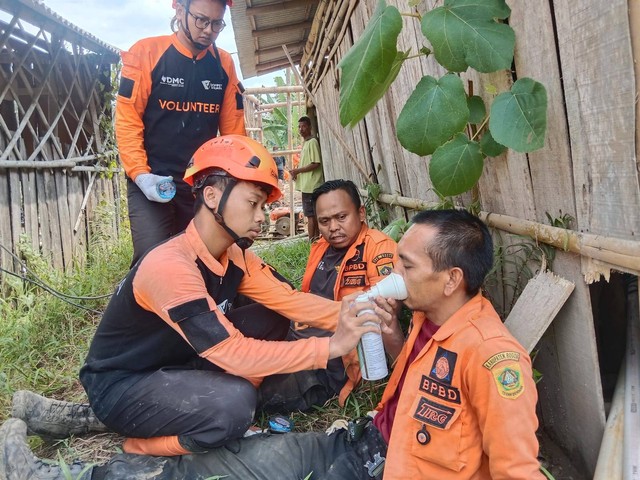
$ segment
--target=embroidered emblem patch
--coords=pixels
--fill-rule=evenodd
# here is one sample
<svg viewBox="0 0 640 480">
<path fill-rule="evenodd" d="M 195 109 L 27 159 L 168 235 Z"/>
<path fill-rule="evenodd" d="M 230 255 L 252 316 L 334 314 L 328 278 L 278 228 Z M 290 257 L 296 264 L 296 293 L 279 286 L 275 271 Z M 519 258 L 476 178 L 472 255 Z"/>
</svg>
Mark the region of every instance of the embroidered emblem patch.
<svg viewBox="0 0 640 480">
<path fill-rule="evenodd" d="M 420 421 L 441 429 L 445 429 L 451 419 L 456 411 L 455 409 L 430 401 L 423 397 L 421 397 L 413 415 L 414 418 Z"/>
<path fill-rule="evenodd" d="M 392 262 L 388 262 L 377 266 L 377 271 L 379 275 L 388 275 L 392 272 L 393 268 L 393 264 Z"/>
<path fill-rule="evenodd" d="M 393 254 L 391 253 L 380 253 L 373 258 L 372 262 L 376 264 L 378 263 L 378 261 L 384 258 L 393 258 Z"/>
<path fill-rule="evenodd" d="M 524 391 L 524 383 L 523 383 L 521 367 L 518 363 L 512 363 L 496 369 L 492 371 L 497 388 L 500 395 L 505 398 L 512 399 L 518 398 Z"/>
<path fill-rule="evenodd" d="M 458 388 L 447 385 L 436 380 L 423 375 L 420 384 L 419 389 L 428 394 L 437 398 L 455 403 L 460 404 L 460 393 Z"/>
<path fill-rule="evenodd" d="M 430 372 L 430 377 L 434 378 L 450 386 L 453 375 L 457 358 L 457 353 L 449 351 L 439 346 Z"/>
<path fill-rule="evenodd" d="M 483 364 L 484 367 L 490 370 L 498 363 L 502 361 L 508 360 L 518 362 L 520 358 L 520 353 L 511 351 L 503 351 L 505 352 L 500 352 L 494 355 L 488 359 Z"/>
</svg>

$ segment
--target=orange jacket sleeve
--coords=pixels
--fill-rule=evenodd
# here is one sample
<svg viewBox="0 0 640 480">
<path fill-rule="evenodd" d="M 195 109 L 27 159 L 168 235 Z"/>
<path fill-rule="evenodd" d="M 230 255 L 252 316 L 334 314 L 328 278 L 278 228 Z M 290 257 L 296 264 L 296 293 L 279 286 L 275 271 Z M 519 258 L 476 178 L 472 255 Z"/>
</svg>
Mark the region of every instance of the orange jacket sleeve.
<svg viewBox="0 0 640 480">
<path fill-rule="evenodd" d="M 278 373 L 287 373 L 308 369 L 326 368 L 329 352 L 329 338 L 318 338 L 288 342 L 266 341 L 245 337 L 233 325 L 218 308 L 214 299 L 208 294 L 200 272 L 191 265 L 189 258 L 177 258 L 173 261 L 161 262 L 143 262 L 140 266 L 133 286 L 136 300 L 140 306 L 156 314 L 170 326 L 204 358 L 233 374 L 247 378 L 260 377 Z M 171 318 L 170 311 L 175 307 L 202 300 L 206 300 L 210 310 L 198 314 L 207 318 L 208 324 L 202 335 L 216 336 L 219 341 L 214 341 L 205 351 L 192 344 L 178 322 Z"/>
<path fill-rule="evenodd" d="M 530 358 L 512 338 L 503 337 L 489 340 L 478 345 L 470 359 L 469 364 L 480 366 L 476 368 L 468 368 L 463 379 L 472 407 L 475 411 L 482 436 L 482 448 L 489 461 L 490 477 L 495 480 L 520 480 L 543 479 L 537 459 L 538 443 L 535 433 L 538 425 L 535 409 L 537 398 L 537 391 L 533 378 Z M 506 354 L 519 356 L 519 360 L 495 362 Z"/>
<path fill-rule="evenodd" d="M 163 48 L 157 43 L 145 44 L 144 40 L 137 43 L 128 51 L 121 51 L 123 65 L 121 75 L 120 87 L 116 102 L 115 130 L 121 162 L 128 177 L 134 180 L 137 175 L 151 172 L 147 162 L 147 154 L 144 148 L 144 128 L 143 117 L 151 89 L 151 72 L 150 57 L 153 53 L 146 50 L 149 48 Z"/>
<path fill-rule="evenodd" d="M 234 64 L 231 56 L 228 52 L 218 49 L 222 66 L 229 76 L 229 81 L 226 88 L 222 105 L 219 123 L 219 129 L 220 135 L 237 134 L 246 136 L 246 132 L 244 120 L 243 99 L 242 93 L 243 89 L 241 84 L 237 77 Z"/>
</svg>

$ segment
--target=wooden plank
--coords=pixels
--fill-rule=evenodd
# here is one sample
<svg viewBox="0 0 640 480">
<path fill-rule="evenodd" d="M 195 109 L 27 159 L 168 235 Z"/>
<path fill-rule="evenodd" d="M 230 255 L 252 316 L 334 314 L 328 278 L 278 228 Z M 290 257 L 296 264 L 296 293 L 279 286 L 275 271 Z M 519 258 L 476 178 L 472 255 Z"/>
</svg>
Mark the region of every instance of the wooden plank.
<svg viewBox="0 0 640 480">
<path fill-rule="evenodd" d="M 588 286 L 583 282 L 580 267 L 580 258 L 576 255 L 559 251 L 554 261 L 554 272 L 575 284 L 574 291 L 538 345 L 539 350 L 534 367 L 545 376 L 538 385 L 540 416 L 547 432 L 566 448 L 576 466 L 592 478 L 605 424 L 605 416 L 594 324 Z"/>
<path fill-rule="evenodd" d="M 627 0 L 565 2 L 555 0 L 554 5 L 561 65 L 573 159 L 578 223 L 578 228 L 582 231 L 636 239 L 640 228 L 640 192 L 635 152 L 635 112 L 636 96 L 634 66 L 631 45 Z"/>
<path fill-rule="evenodd" d="M 9 184 L 9 172 L 5 169 L 0 169 L 0 243 L 3 247 L 11 249 L 11 241 L 12 237 L 11 226 L 11 215 L 10 208 L 11 202 Z M 0 249 L 0 267 L 11 270 L 12 263 L 10 255 L 4 249 Z M 4 150 L 6 143 L 3 136 L 0 133 L 0 147 Z M 0 278 L 3 278 L 5 274 L 0 271 Z"/>
<path fill-rule="evenodd" d="M 71 268 L 73 264 L 73 254 L 72 256 L 73 245 L 72 238 L 75 219 L 72 221 L 70 216 L 67 183 L 66 172 L 60 168 L 53 171 L 53 179 L 55 183 L 56 191 L 56 198 L 58 214 L 59 230 L 61 248 L 64 270 Z"/>
<path fill-rule="evenodd" d="M 527 351 L 531 352 L 551 323 L 574 289 L 575 284 L 548 271 L 544 271 L 539 273 L 527 283 L 525 288 L 505 321 L 505 325 L 514 336 Z"/>
<path fill-rule="evenodd" d="M 52 250 L 52 243 L 50 226 L 51 220 L 47 198 L 45 191 L 45 174 L 44 170 L 35 170 L 36 184 L 36 202 L 40 227 L 41 252 L 44 257 L 49 258 Z"/>
<path fill-rule="evenodd" d="M 24 231 L 32 247 L 35 252 L 40 252 L 39 229 L 36 190 L 36 179 L 35 172 L 31 169 L 20 171 L 22 187 L 24 214 Z"/>
<path fill-rule="evenodd" d="M 60 268 L 64 267 L 63 249 L 60 224 L 60 217 L 57 199 L 58 199 L 55 182 L 55 173 L 48 170 L 43 170 L 43 181 L 44 195 L 49 215 L 48 223 L 50 235 L 50 251 L 45 253 L 50 255 L 54 266 Z"/>
</svg>

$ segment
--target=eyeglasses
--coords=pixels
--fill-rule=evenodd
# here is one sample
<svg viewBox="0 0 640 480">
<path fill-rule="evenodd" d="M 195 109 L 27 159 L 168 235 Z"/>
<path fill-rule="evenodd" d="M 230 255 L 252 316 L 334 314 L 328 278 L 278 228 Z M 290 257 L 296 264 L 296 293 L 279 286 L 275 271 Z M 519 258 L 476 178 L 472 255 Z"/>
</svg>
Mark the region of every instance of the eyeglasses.
<svg viewBox="0 0 640 480">
<path fill-rule="evenodd" d="M 196 28 L 201 30 L 205 30 L 210 24 L 213 32 L 221 32 L 225 28 L 226 24 L 223 19 L 215 20 L 210 20 L 206 18 L 194 15 L 194 14 L 187 10 L 187 13 L 194 18 Z"/>
</svg>

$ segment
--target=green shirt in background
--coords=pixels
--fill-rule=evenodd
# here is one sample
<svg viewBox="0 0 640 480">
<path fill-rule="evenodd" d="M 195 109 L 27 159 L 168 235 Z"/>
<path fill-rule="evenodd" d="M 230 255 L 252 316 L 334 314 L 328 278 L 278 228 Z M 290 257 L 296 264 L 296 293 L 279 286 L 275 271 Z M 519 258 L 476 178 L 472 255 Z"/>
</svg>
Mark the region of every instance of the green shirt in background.
<svg viewBox="0 0 640 480">
<path fill-rule="evenodd" d="M 296 190 L 306 193 L 312 193 L 313 190 L 324 183 L 324 178 L 319 143 L 316 138 L 310 138 L 304 142 L 301 153 L 298 168 L 304 167 L 313 163 L 319 163 L 320 167 L 308 172 L 298 174 L 295 183 Z"/>
</svg>

